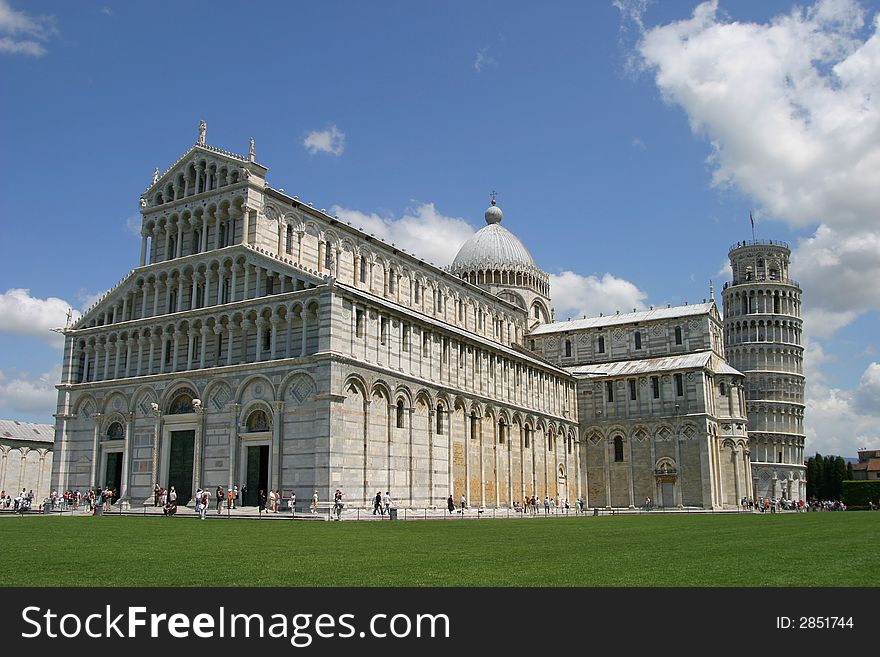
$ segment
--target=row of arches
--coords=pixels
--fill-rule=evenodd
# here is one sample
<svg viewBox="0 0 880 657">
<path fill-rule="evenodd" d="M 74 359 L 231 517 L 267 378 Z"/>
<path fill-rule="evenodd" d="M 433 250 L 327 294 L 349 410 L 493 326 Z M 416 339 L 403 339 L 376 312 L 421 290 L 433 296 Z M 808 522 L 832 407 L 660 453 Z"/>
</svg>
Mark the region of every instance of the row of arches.
<svg viewBox="0 0 880 657">
<path fill-rule="evenodd" d="M 241 255 L 210 259 L 181 266 L 158 269 L 135 275 L 113 292 L 113 298 L 105 300 L 103 313 L 93 313 L 89 326 L 103 326 L 257 298 L 315 288 L 315 284 L 307 273 L 285 272 L 259 260 Z"/>
<path fill-rule="evenodd" d="M 492 269 L 482 270 L 460 272 L 456 273 L 461 279 L 478 286 L 509 286 L 525 288 L 548 298 L 550 293 L 549 275 L 537 269 Z"/>
<path fill-rule="evenodd" d="M 392 497 L 416 504 L 441 505 L 451 493 L 457 501 L 462 495 L 472 504 L 508 506 L 528 495 L 549 496 L 561 499 L 577 499 L 578 477 L 567 475 L 579 471 L 577 430 L 575 426 L 550 418 L 425 389 L 414 389 L 405 385 L 391 386 L 380 380 L 370 383 L 360 375 L 352 374 L 345 378 L 344 391 L 345 438 L 338 447 L 351 458 L 357 454 L 360 464 L 358 471 L 349 473 L 349 480 L 358 492 L 357 499 L 366 504 L 378 488 L 391 491 Z"/>
<path fill-rule="evenodd" d="M 160 205 L 209 191 L 218 190 L 229 185 L 236 184 L 241 178 L 241 169 L 229 165 L 228 163 L 210 158 L 197 158 L 184 165 L 184 169 L 175 174 L 152 195 L 153 205 Z"/>
<path fill-rule="evenodd" d="M 165 373 L 305 356 L 316 352 L 318 348 L 318 319 L 320 311 L 319 299 L 311 298 L 234 312 L 225 312 L 193 319 L 185 319 L 142 328 L 114 331 L 77 339 L 72 347 L 67 382 L 81 383 Z"/>
<path fill-rule="evenodd" d="M 766 289 L 757 289 L 740 290 L 732 289 L 725 291 L 725 317 L 734 317 L 753 314 L 763 314 L 786 315 L 794 317 L 800 317 L 801 311 L 801 297 L 800 292 L 792 290 Z"/>
<path fill-rule="evenodd" d="M 757 370 L 803 374 L 803 348 L 792 346 L 778 347 L 771 343 L 766 345 L 745 347 L 733 346 L 727 348 L 727 357 L 730 364 L 736 369 L 742 372 L 749 372 Z"/>
<path fill-rule="evenodd" d="M 757 342 L 786 343 L 798 345 L 802 344 L 802 320 L 772 320 L 731 321 L 726 323 L 725 329 L 726 333 L 725 342 L 729 347 L 748 342 Z"/>
<path fill-rule="evenodd" d="M 244 230 L 244 219 L 248 210 L 244 196 L 234 196 L 205 206 L 192 209 L 187 208 L 174 212 L 168 216 L 152 217 L 144 221 L 141 233 L 142 239 L 142 253 L 140 265 L 151 264 L 222 248 L 245 240 L 236 240 L 236 230 Z"/>
</svg>

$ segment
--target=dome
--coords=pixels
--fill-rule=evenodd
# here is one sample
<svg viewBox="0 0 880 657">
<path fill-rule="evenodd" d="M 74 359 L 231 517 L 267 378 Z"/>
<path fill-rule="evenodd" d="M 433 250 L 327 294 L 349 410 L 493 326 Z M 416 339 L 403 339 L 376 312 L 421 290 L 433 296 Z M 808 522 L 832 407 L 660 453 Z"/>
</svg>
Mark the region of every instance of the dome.
<svg viewBox="0 0 880 657">
<path fill-rule="evenodd" d="M 485 212 L 486 226 L 464 243 L 449 268 L 450 272 L 458 274 L 473 271 L 497 269 L 506 270 L 538 270 L 537 265 L 526 248 L 516 236 L 500 225 L 503 213 L 494 203 Z"/>
</svg>

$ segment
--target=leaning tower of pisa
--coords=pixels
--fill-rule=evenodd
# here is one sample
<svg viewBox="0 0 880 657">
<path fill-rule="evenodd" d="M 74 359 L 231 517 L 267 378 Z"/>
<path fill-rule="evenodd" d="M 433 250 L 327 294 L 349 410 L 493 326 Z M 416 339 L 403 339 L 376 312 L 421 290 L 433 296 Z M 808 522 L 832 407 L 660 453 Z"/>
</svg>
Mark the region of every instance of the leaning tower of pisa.
<svg viewBox="0 0 880 657">
<path fill-rule="evenodd" d="M 798 283 L 789 277 L 790 248 L 786 243 L 772 240 L 737 242 L 728 253 L 732 271 L 732 281 L 725 284 L 723 292 L 725 347 L 728 363 L 746 375 L 746 401 L 754 498 L 806 499 L 804 452 L 804 389 L 801 302 L 802 291 Z"/>
</svg>

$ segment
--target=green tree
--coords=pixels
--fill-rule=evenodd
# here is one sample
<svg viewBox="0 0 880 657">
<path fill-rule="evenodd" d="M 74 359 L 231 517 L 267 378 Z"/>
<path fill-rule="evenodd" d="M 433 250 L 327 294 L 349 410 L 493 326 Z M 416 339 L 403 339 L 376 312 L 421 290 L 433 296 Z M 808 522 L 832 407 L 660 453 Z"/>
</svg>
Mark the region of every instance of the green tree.
<svg viewBox="0 0 880 657">
<path fill-rule="evenodd" d="M 854 479 L 853 474 L 853 464 L 849 462 L 847 462 L 846 480 L 850 481 Z"/>
</svg>

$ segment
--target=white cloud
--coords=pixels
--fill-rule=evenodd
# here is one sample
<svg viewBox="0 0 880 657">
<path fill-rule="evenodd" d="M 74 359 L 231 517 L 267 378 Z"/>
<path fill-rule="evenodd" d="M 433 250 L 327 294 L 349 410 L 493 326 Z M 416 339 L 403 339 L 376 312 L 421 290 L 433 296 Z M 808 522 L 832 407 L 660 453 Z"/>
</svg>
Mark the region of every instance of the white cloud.
<svg viewBox="0 0 880 657">
<path fill-rule="evenodd" d="M 32 56 L 42 56 L 47 52 L 45 48 L 40 42 L 45 42 L 58 31 L 53 16 L 32 16 L 24 12 L 13 9 L 6 0 L 0 0 L 0 45 L 0 53 L 15 54 L 24 54 Z M 21 36 L 27 37 L 21 40 Z"/>
<path fill-rule="evenodd" d="M 880 268 L 880 232 L 876 225 L 880 202 L 880 15 L 866 23 L 864 8 L 855 0 L 821 0 L 806 8 L 798 7 L 765 23 L 733 22 L 720 15 L 718 0 L 700 4 L 689 19 L 647 29 L 639 22 L 644 12 L 643 2 L 618 2 L 632 10 L 628 15 L 643 32 L 637 48 L 644 68 L 651 72 L 665 99 L 685 109 L 694 132 L 709 139 L 714 185 L 734 185 L 761 203 L 766 214 L 800 228 L 821 224 L 813 237 L 800 243 L 794 254 L 794 270 L 809 293 L 808 320 L 817 335 L 829 335 L 868 309 L 880 308 L 880 294 L 873 283 Z"/>
<path fill-rule="evenodd" d="M 493 67 L 497 67 L 498 63 L 496 59 L 488 54 L 489 47 L 478 49 L 473 65 L 475 70 L 479 73 L 488 68 Z"/>
<path fill-rule="evenodd" d="M 110 290 L 106 290 L 96 293 L 90 293 L 83 288 L 77 291 L 76 296 L 77 299 L 80 303 L 80 307 L 83 313 L 90 309 L 95 304 L 103 298 Z"/>
<path fill-rule="evenodd" d="M 461 245 L 475 233 L 474 229 L 462 218 L 444 216 L 438 212 L 433 203 L 424 203 L 414 208 L 408 209 L 398 218 L 333 206 L 332 212 L 357 227 L 422 259 L 441 267 L 451 264 Z"/>
<path fill-rule="evenodd" d="M 855 457 L 857 448 L 880 449 L 880 364 L 873 362 L 866 369 L 858 386 L 853 390 L 842 389 L 828 386 L 821 375 L 807 379 L 807 395 L 805 415 L 805 426 L 807 439 L 806 448 L 807 456 L 816 453 L 840 455 L 847 457 Z"/>
<path fill-rule="evenodd" d="M 586 276 L 570 271 L 564 271 L 559 274 L 550 274 L 551 295 L 557 321 L 584 316 L 590 317 L 597 316 L 601 313 L 608 315 L 619 311 L 623 313 L 644 309 L 647 294 L 630 282 L 606 272 L 601 278 L 594 275 Z"/>
<path fill-rule="evenodd" d="M 17 41 L 8 37 L 0 37 L 0 53 L 13 54 L 24 54 L 34 56 L 42 56 L 48 51 L 40 44 L 32 40 Z"/>
<path fill-rule="evenodd" d="M 139 214 L 135 215 L 132 215 L 126 218 L 126 230 L 140 239 L 143 221 L 143 217 Z"/>
<path fill-rule="evenodd" d="M 880 231 L 862 230 L 837 230 L 825 225 L 819 227 L 814 236 L 799 243 L 793 255 L 792 269 L 796 271 L 799 282 L 808 295 L 804 305 L 805 330 L 817 337 L 830 337 L 838 329 L 849 324 L 861 314 L 880 307 L 880 287 L 876 283 L 880 278 Z"/>
<path fill-rule="evenodd" d="M 303 146 L 313 155 L 319 152 L 323 152 L 331 154 L 335 156 L 339 156 L 344 152 L 346 135 L 334 124 L 330 124 L 325 130 L 314 130 L 308 133 L 304 139 Z"/>
<path fill-rule="evenodd" d="M 57 400 L 57 392 L 54 386 L 61 381 L 61 366 L 57 365 L 49 372 L 36 376 L 27 372 L 14 372 L 6 373 L 0 370 L 0 408 L 3 412 L 17 416 L 25 414 L 43 414 L 49 419 L 55 411 Z"/>
<path fill-rule="evenodd" d="M 880 363 L 871 362 L 863 374 L 855 394 L 856 407 L 859 412 L 876 416 L 880 415 Z"/>
<path fill-rule="evenodd" d="M 63 337 L 49 329 L 65 327 L 68 310 L 72 307 L 66 300 L 53 297 L 43 299 L 32 297 L 27 289 L 13 287 L 0 295 L 0 332 L 37 337 L 53 346 L 60 347 L 63 343 Z M 75 321 L 80 315 L 75 310 L 71 319 Z"/>
<path fill-rule="evenodd" d="M 643 140 L 638 137 L 633 137 L 631 141 L 631 146 L 639 150 L 645 150 L 647 149 L 646 145 Z"/>
<path fill-rule="evenodd" d="M 726 21 L 718 17 L 718 1 L 714 0 L 697 6 L 691 19 L 649 29 L 638 46 L 647 68 L 655 74 L 655 81 L 667 100 L 681 105 L 688 114 L 694 132 L 710 138 L 715 184 L 733 183 L 761 202 L 770 214 L 805 227 L 820 221 L 837 226 L 867 226 L 880 201 L 880 45 L 876 19 L 871 36 L 863 41 L 858 35 L 864 24 L 863 12 L 855 0 L 821 0 L 807 9 L 798 8 L 765 24 Z"/>
</svg>

